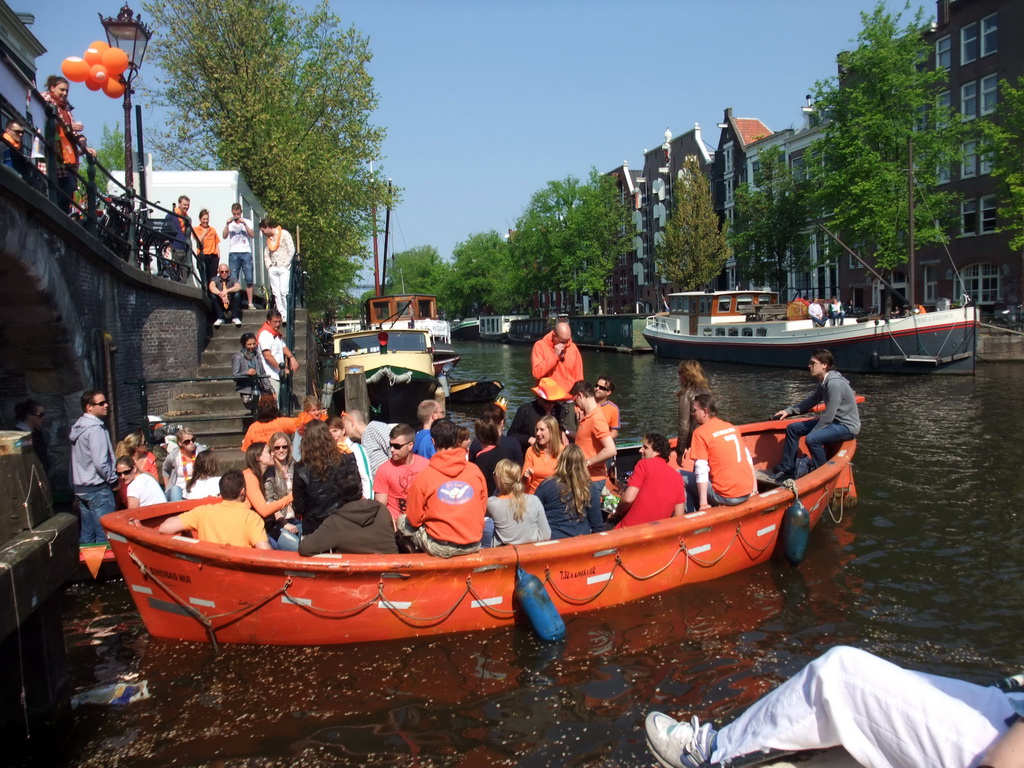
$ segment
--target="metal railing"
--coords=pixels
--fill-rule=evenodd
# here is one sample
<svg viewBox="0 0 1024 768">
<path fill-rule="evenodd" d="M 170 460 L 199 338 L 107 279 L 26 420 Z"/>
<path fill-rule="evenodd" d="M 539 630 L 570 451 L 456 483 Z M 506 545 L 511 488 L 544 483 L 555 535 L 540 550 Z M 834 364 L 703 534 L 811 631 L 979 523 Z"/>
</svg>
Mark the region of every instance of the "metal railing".
<svg viewBox="0 0 1024 768">
<path fill-rule="evenodd" d="M 149 420 L 147 386 L 157 384 L 189 384 L 193 383 L 229 381 L 236 383 L 242 378 L 248 378 L 252 386 L 259 390 L 259 375 L 252 375 L 245 377 L 208 377 L 161 379 L 148 379 L 144 378 L 128 380 L 124 383 L 137 386 L 141 416 L 147 439 L 152 443 L 153 439 L 154 424 Z M 247 410 L 238 414 L 227 412 L 220 414 L 194 414 L 178 418 L 171 418 L 165 419 L 168 423 L 173 422 L 178 424 L 207 422 L 237 418 L 241 419 L 253 417 L 253 413 Z"/>
</svg>

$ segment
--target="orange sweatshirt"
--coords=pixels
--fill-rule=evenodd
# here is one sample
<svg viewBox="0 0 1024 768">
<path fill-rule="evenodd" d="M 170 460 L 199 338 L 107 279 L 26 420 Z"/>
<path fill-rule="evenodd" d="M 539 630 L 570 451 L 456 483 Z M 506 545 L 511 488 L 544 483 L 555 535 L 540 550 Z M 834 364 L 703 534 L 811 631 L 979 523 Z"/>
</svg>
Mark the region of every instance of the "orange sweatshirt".
<svg viewBox="0 0 1024 768">
<path fill-rule="evenodd" d="M 486 482 L 481 471 L 476 465 L 469 463 L 465 449 L 457 447 L 435 453 L 426 468 L 416 475 L 410 487 L 406 509 L 407 521 L 414 527 L 424 526 L 430 537 L 436 540 L 462 545 L 478 542 L 482 539 L 487 498 Z"/>
</svg>

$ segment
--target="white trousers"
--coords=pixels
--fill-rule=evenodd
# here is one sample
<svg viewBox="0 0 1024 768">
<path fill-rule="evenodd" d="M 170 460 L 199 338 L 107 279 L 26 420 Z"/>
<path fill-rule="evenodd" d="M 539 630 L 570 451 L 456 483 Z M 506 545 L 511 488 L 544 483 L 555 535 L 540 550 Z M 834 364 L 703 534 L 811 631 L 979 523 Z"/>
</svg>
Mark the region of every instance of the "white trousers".
<svg viewBox="0 0 1024 768">
<path fill-rule="evenodd" d="M 274 297 L 277 308 L 281 313 L 283 321 L 287 322 L 287 301 L 290 290 L 290 267 L 268 267 L 268 274 L 271 291 Z"/>
<path fill-rule="evenodd" d="M 799 673 L 746 710 L 737 720 L 719 731 L 713 760 L 719 761 L 768 747 L 785 750 L 802 750 L 843 745 L 860 764 L 869 768 L 969 768 L 979 763 L 987 749 L 1009 729 L 1005 721 L 1015 713 L 1006 694 L 995 688 L 907 670 L 858 649 L 837 646 L 802 669 Z"/>
</svg>

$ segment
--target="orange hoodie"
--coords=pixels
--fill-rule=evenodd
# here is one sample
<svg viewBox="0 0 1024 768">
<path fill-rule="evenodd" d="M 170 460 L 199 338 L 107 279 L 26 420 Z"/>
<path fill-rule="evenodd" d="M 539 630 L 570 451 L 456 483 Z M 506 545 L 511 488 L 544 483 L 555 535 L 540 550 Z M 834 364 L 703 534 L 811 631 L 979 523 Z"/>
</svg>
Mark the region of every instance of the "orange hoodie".
<svg viewBox="0 0 1024 768">
<path fill-rule="evenodd" d="M 486 483 L 482 472 L 476 465 L 469 463 L 465 449 L 457 447 L 435 453 L 427 467 L 416 475 L 410 488 L 407 501 L 406 514 L 409 524 L 415 527 L 424 526 L 431 539 L 462 545 L 479 542 L 482 538 L 487 497 Z"/>
</svg>

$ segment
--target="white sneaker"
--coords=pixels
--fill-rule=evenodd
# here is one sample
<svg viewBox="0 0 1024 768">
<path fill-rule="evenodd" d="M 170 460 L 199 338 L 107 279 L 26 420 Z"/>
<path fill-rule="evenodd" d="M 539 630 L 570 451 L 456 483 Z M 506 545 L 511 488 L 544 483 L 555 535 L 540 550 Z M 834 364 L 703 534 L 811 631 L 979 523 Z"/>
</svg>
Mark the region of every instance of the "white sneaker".
<svg viewBox="0 0 1024 768">
<path fill-rule="evenodd" d="M 225 321 L 221 318 L 219 318 L 213 322 L 213 327 L 219 327 L 223 325 Z"/>
<path fill-rule="evenodd" d="M 691 722 L 678 722 L 665 714 L 653 712 L 647 716 L 645 724 L 648 745 L 658 761 L 667 768 L 703 768 L 709 765 L 714 748 L 716 733 L 710 723 L 700 725 L 697 716 L 692 717 Z"/>
<path fill-rule="evenodd" d="M 238 318 L 233 318 L 232 321 L 233 325 L 237 326 L 241 326 L 241 320 Z"/>
</svg>

